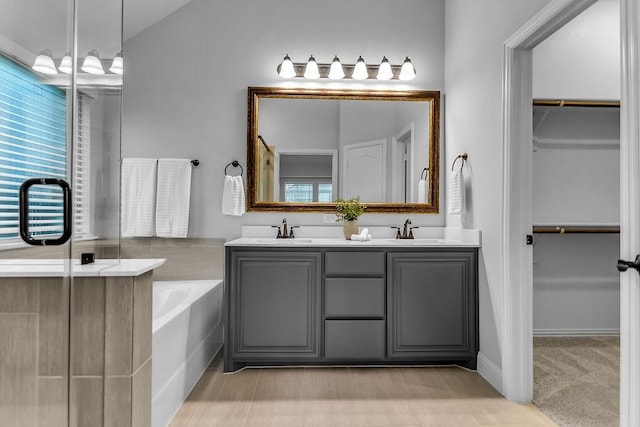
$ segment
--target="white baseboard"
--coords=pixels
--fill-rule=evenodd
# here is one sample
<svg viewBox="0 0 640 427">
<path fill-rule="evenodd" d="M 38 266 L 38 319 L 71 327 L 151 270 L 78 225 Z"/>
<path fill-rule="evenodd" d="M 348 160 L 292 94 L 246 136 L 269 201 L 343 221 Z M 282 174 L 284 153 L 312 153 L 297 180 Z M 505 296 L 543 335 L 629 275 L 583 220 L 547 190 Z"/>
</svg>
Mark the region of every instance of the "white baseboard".
<svg viewBox="0 0 640 427">
<path fill-rule="evenodd" d="M 503 385 L 502 372 L 501 368 L 496 365 L 486 356 L 483 353 L 479 352 L 477 358 L 477 370 L 480 375 L 501 394 L 504 395 L 503 390 Z"/>
<path fill-rule="evenodd" d="M 533 337 L 541 337 L 564 336 L 597 336 L 620 335 L 620 328 L 615 328 L 611 329 L 533 329 Z"/>
</svg>

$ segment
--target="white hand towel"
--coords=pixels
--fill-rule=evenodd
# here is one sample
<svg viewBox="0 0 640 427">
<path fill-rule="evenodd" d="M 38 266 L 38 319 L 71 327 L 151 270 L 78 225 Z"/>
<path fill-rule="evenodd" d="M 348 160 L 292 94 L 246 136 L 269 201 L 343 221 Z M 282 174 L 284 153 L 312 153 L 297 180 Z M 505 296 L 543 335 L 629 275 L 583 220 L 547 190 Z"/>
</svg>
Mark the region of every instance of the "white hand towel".
<svg viewBox="0 0 640 427">
<path fill-rule="evenodd" d="M 188 231 L 191 185 L 191 181 L 192 167 L 190 159 L 158 159 L 158 166 L 157 192 L 156 211 L 156 234 L 159 237 L 172 238 L 186 238 Z"/>
<path fill-rule="evenodd" d="M 139 158 L 126 158 L 122 160 L 121 177 L 122 188 L 121 193 L 121 237 L 150 237 L 154 235 L 154 221 L 156 186 L 157 159 Z"/>
<path fill-rule="evenodd" d="M 223 215 L 240 216 L 245 213 L 245 196 L 242 176 L 232 176 L 226 175 L 224 183 L 222 202 L 222 211 Z"/>
<path fill-rule="evenodd" d="M 451 172 L 450 176 L 449 195 L 449 206 L 448 210 L 449 214 L 465 214 L 466 207 L 465 200 L 465 194 L 463 170 L 461 168 Z"/>
<path fill-rule="evenodd" d="M 418 203 L 427 203 L 427 186 L 426 179 L 420 179 L 418 183 Z"/>
</svg>

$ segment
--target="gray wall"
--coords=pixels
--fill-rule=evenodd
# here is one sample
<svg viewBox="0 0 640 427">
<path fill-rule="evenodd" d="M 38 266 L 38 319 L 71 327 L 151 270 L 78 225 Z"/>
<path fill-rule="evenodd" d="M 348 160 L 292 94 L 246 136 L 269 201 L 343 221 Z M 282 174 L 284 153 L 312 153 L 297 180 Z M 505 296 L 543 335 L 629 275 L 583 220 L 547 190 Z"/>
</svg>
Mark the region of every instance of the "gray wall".
<svg viewBox="0 0 640 427">
<path fill-rule="evenodd" d="M 223 216 L 220 209 L 224 166 L 235 158 L 245 164 L 246 142 L 247 86 L 291 86 L 278 77 L 275 69 L 287 52 L 295 61 L 305 61 L 311 53 L 321 62 L 329 62 L 337 53 L 344 63 L 353 63 L 360 54 L 370 63 L 375 63 L 385 55 L 395 64 L 410 56 L 417 70 L 417 78 L 410 82 L 332 82 L 331 87 L 384 89 L 389 88 L 442 90 L 444 83 L 444 0 L 404 0 L 400 3 L 380 0 L 328 1 L 318 3 L 289 0 L 244 0 L 232 2 L 194 0 L 170 16 L 125 42 L 124 51 L 127 70 L 124 79 L 123 157 L 168 157 L 199 158 L 202 164 L 194 170 L 189 237 L 239 237 L 241 224 L 275 224 L 281 221 L 282 213 L 249 213 L 240 218 Z M 389 225 L 402 223 L 407 215 L 380 215 L 366 214 L 360 219 L 363 225 Z M 286 214 L 290 224 L 318 224 L 323 220 L 320 214 Z M 412 215 L 414 225 L 444 225 L 444 215 Z M 296 81 L 295 86 L 327 87 L 323 84 Z"/>
<path fill-rule="evenodd" d="M 446 0 L 446 60 L 445 64 L 446 88 L 445 110 L 446 152 L 442 157 L 443 164 L 447 171 L 456 156 L 464 152 L 469 153 L 468 190 L 473 197 L 467 199 L 468 214 L 463 225 L 458 215 L 447 215 L 447 225 L 482 229 L 482 247 L 479 266 L 480 332 L 480 352 L 500 370 L 502 364 L 501 343 L 504 294 L 501 257 L 502 237 L 502 205 L 500 193 L 503 184 L 502 169 L 503 148 L 502 141 L 502 88 L 503 50 L 504 42 L 542 8 L 549 0 L 494 0 L 488 1 Z"/>
</svg>

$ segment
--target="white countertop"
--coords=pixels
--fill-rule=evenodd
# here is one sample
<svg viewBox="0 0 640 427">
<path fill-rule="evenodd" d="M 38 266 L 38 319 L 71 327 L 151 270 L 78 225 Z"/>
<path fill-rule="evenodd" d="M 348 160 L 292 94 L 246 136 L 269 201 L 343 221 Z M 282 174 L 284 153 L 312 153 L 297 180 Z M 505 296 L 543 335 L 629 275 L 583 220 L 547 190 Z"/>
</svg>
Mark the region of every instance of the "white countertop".
<svg viewBox="0 0 640 427">
<path fill-rule="evenodd" d="M 287 239 L 265 238 L 240 238 L 225 243 L 225 246 L 254 246 L 277 247 L 383 247 L 387 248 L 398 247 L 478 247 L 478 245 L 471 242 L 467 242 L 455 240 L 439 239 L 402 239 L 398 240 L 392 239 L 374 239 L 364 242 L 347 240 L 343 238 L 301 238 Z"/>
<path fill-rule="evenodd" d="M 394 239 L 394 231 L 386 227 L 368 227 L 373 237 L 372 240 L 363 242 L 347 240 L 342 236 L 342 226 L 304 226 L 295 230 L 296 238 L 292 239 L 275 239 L 274 234 L 274 229 L 269 226 L 242 226 L 242 237 L 225 243 L 225 246 L 287 247 L 383 247 L 387 248 L 400 247 L 438 247 L 442 248 L 463 247 L 480 247 L 480 230 L 439 227 L 425 227 L 413 229 L 415 239 Z M 359 227 L 361 231 L 365 227 Z"/>
<path fill-rule="evenodd" d="M 107 259 L 97 260 L 91 264 L 81 265 L 79 260 L 71 260 L 72 273 L 69 272 L 69 260 L 61 259 L 0 259 L 0 277 L 62 277 L 72 275 L 76 277 L 106 277 L 139 276 L 164 264 L 166 259 Z"/>
</svg>

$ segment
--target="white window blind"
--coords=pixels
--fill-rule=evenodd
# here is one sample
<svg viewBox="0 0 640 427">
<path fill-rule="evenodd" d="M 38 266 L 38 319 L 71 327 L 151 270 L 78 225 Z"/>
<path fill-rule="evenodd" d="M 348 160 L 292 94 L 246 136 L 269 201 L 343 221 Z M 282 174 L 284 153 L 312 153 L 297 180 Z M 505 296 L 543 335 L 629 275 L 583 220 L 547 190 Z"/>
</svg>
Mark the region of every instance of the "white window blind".
<svg viewBox="0 0 640 427">
<path fill-rule="evenodd" d="M 32 71 L 0 54 L 0 243 L 19 240 L 19 186 L 27 179 L 35 177 L 48 177 L 68 180 L 67 165 L 68 156 L 66 140 L 66 95 L 64 91 L 54 86 L 43 84 Z M 39 236 L 55 236 L 62 233 L 63 216 L 62 193 L 59 188 L 52 186 L 33 186 L 30 191 L 29 221 L 31 234 Z M 74 195 L 76 235 L 89 232 L 89 184 L 86 178 L 89 174 L 88 164 L 90 140 L 88 134 L 90 116 L 87 99 L 81 95 L 82 112 L 79 116 L 80 132 L 83 136 L 78 143 L 78 153 L 83 152 L 82 169 L 75 173 L 74 180 L 78 182 L 80 191 Z"/>
<path fill-rule="evenodd" d="M 83 238 L 91 235 L 91 196 L 90 191 L 91 165 L 90 161 L 91 157 L 90 146 L 91 124 L 90 106 L 91 98 L 87 95 L 79 93 L 78 100 L 78 136 L 75 153 L 76 153 L 74 172 L 73 188 L 74 200 L 74 234 L 76 238 Z"/>
</svg>

